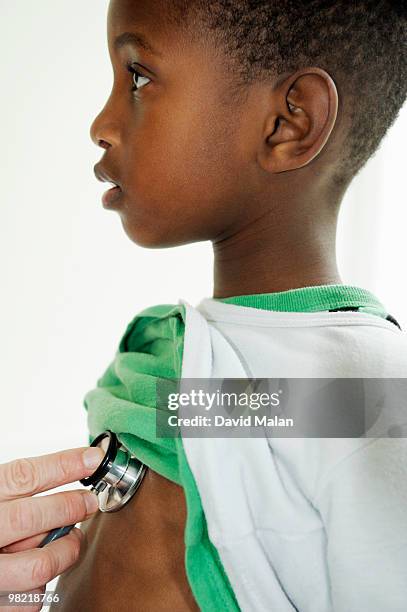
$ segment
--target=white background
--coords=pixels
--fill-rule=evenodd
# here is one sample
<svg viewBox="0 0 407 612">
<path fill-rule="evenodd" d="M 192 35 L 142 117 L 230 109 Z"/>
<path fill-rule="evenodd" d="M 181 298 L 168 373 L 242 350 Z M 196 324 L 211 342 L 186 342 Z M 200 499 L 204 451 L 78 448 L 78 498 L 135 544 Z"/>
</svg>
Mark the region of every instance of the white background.
<svg viewBox="0 0 407 612">
<path fill-rule="evenodd" d="M 2 212 L 0 249 L 1 293 L 1 429 L 0 462 L 87 444 L 86 414 L 82 404 L 84 394 L 94 385 L 112 359 L 127 324 L 143 307 L 159 303 L 177 303 L 180 296 L 193 304 L 212 295 L 212 254 L 210 242 L 171 249 L 151 250 L 138 247 L 126 237 L 117 213 L 103 209 L 100 199 L 105 187 L 93 177 L 93 166 L 103 153 L 90 140 L 89 127 L 110 93 L 112 74 L 106 43 L 106 0 L 12 0 L 0 0 L 1 94 L 1 208 Z M 378 152 L 353 183 L 341 210 L 338 251 L 341 275 L 345 283 L 359 285 L 374 292 L 403 327 L 407 327 L 407 299 L 404 270 L 406 213 L 404 140 L 407 123 L 407 112 L 405 108 Z"/>
</svg>

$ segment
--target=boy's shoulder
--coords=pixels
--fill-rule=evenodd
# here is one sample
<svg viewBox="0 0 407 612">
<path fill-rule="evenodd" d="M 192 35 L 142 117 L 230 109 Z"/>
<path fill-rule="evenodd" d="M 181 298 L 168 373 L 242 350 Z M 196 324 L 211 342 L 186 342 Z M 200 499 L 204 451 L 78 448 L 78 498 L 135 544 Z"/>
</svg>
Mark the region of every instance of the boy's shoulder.
<svg viewBox="0 0 407 612">
<path fill-rule="evenodd" d="M 184 331 L 185 311 L 182 304 L 157 304 L 146 307 L 136 314 L 128 324 L 119 342 L 119 352 L 134 351 L 141 347 L 146 341 L 151 340 L 155 337 L 160 338 L 175 339 L 181 337 Z"/>
<path fill-rule="evenodd" d="M 341 376 L 346 377 L 407 377 L 407 332 L 382 316 L 363 312 L 333 312 L 325 311 L 303 312 L 281 312 L 215 302 L 211 300 L 204 300 L 197 308 L 207 321 L 209 326 L 213 326 L 231 341 L 249 363 L 250 368 L 257 376 L 270 377 L 280 376 L 303 377 Z"/>
</svg>

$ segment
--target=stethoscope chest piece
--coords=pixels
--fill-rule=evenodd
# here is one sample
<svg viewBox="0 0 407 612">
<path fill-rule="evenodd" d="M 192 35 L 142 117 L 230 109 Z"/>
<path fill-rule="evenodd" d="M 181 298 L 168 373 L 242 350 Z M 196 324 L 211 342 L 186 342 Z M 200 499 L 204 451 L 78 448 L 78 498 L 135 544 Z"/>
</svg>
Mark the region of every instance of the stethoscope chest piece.
<svg viewBox="0 0 407 612">
<path fill-rule="evenodd" d="M 97 494 L 99 509 L 103 512 L 115 512 L 121 509 L 134 495 L 141 483 L 148 467 L 135 458 L 119 441 L 116 435 L 111 430 L 107 430 L 94 439 L 91 446 L 99 446 L 104 452 L 103 460 L 95 471 L 90 476 L 80 480 L 81 485 L 88 486 Z M 59 528 L 55 528 L 46 535 L 37 547 L 41 548 L 67 534 L 74 528 L 75 524 Z"/>
<path fill-rule="evenodd" d="M 147 470 L 147 466 L 131 455 L 127 449 L 121 444 L 113 432 L 106 430 L 93 441 L 91 446 L 99 446 L 104 451 L 105 455 L 103 460 L 95 472 L 90 476 L 79 481 L 85 486 L 91 486 L 91 490 L 97 494 L 100 512 L 114 512 L 120 510 L 133 496 L 140 485 Z"/>
</svg>

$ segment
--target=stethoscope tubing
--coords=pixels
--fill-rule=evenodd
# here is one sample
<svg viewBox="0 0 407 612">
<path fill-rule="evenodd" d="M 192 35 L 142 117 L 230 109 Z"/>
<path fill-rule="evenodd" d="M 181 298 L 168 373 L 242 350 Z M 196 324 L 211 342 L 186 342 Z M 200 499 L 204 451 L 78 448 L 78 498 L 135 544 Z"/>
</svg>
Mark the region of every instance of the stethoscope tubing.
<svg viewBox="0 0 407 612">
<path fill-rule="evenodd" d="M 72 525 L 56 528 L 47 534 L 41 542 L 37 548 L 41 548 L 50 543 L 68 534 L 75 526 L 73 523 Z"/>
</svg>

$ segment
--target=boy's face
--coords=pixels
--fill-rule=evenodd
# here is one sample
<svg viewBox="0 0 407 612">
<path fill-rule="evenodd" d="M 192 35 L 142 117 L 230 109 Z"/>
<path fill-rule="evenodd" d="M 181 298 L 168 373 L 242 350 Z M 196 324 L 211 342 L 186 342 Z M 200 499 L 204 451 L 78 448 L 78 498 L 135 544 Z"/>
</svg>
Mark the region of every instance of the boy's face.
<svg viewBox="0 0 407 612">
<path fill-rule="evenodd" d="M 126 234 L 137 244 L 150 247 L 165 247 L 214 238 L 235 225 L 246 213 L 254 178 L 254 164 L 250 164 L 249 153 L 245 144 L 250 136 L 247 106 L 238 105 L 228 97 L 228 80 L 231 73 L 223 54 L 204 34 L 191 43 L 178 31 L 169 28 L 165 20 L 165 0 L 111 0 L 108 15 L 108 46 L 114 73 L 113 87 L 105 106 L 92 125 L 91 134 L 95 142 L 104 141 L 105 152 L 99 166 L 123 189 L 111 207 L 119 212 Z M 124 33 L 141 34 L 160 55 L 156 55 L 131 41 Z M 128 72 L 128 63 L 139 75 Z"/>
</svg>

